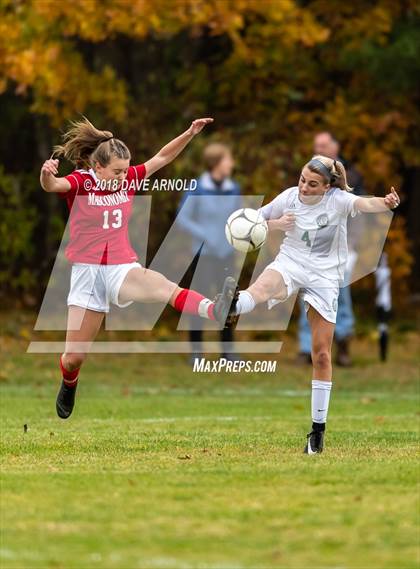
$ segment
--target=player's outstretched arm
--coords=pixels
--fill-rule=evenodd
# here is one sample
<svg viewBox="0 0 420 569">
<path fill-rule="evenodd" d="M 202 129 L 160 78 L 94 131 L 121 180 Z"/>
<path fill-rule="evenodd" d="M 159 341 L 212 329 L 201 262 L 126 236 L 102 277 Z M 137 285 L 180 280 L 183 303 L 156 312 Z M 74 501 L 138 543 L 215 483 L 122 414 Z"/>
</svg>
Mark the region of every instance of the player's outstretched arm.
<svg viewBox="0 0 420 569">
<path fill-rule="evenodd" d="M 145 163 L 146 173 L 146 177 L 148 177 L 174 160 L 192 139 L 197 134 L 209 123 L 213 122 L 213 118 L 201 118 L 193 121 L 190 127 L 183 133 L 164 146 L 158 153 Z"/>
<path fill-rule="evenodd" d="M 40 178 L 40 183 L 43 189 L 47 192 L 55 192 L 59 193 L 66 192 L 70 189 L 70 182 L 65 178 L 57 178 L 58 170 L 59 160 L 55 159 L 50 159 L 45 161 L 41 169 Z"/>
<path fill-rule="evenodd" d="M 400 199 L 394 187 L 391 187 L 391 191 L 384 198 L 376 197 L 361 197 L 357 199 L 355 203 L 355 207 L 361 212 L 366 213 L 378 213 L 386 211 L 389 209 L 395 209 L 400 203 Z"/>
</svg>

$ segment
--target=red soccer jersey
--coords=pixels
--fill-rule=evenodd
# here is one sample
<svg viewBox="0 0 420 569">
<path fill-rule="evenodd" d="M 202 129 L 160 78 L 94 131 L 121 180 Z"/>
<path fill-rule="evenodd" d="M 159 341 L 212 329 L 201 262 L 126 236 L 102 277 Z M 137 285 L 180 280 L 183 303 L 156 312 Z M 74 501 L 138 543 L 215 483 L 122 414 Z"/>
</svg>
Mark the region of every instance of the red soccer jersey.
<svg viewBox="0 0 420 569">
<path fill-rule="evenodd" d="M 67 200 L 70 212 L 70 240 L 65 252 L 67 259 L 72 263 L 109 264 L 120 264 L 134 262 L 139 258 L 131 246 L 128 233 L 128 225 L 137 184 L 145 177 L 145 166 L 143 164 L 136 166 L 129 166 L 124 188 L 116 191 L 100 189 L 98 180 L 93 170 L 76 170 L 65 177 L 71 184 L 70 190 L 59 195 Z"/>
</svg>

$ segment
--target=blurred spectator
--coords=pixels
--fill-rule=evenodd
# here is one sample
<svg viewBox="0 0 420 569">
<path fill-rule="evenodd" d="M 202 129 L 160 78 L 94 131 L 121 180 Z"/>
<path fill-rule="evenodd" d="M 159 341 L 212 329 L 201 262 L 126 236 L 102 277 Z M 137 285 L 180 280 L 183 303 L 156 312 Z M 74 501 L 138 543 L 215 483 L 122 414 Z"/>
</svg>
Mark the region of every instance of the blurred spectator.
<svg viewBox="0 0 420 569">
<path fill-rule="evenodd" d="M 391 271 L 388 265 L 388 255 L 383 251 L 375 275 L 377 293 L 376 302 L 376 306 L 378 325 L 379 348 L 381 361 L 386 361 L 388 352 L 389 336 L 389 330 L 388 325 L 391 315 L 392 307 L 391 284 Z"/>
<path fill-rule="evenodd" d="M 198 263 L 198 253 L 200 260 L 200 270 L 196 277 L 195 285 L 200 292 L 210 298 L 221 290 L 225 277 L 232 273 L 234 261 L 234 251 L 227 241 L 225 235 L 225 223 L 230 214 L 241 207 L 240 187 L 231 177 L 234 166 L 234 160 L 230 148 L 224 144 L 218 143 L 212 143 L 205 148 L 203 154 L 204 164 L 206 171 L 197 179 L 197 187 L 193 194 L 187 195 L 180 204 L 180 211 L 177 218 L 177 223 L 192 236 L 192 249 Z M 202 330 L 203 320 L 198 317 L 191 317 L 190 340 L 192 344 L 192 361 L 202 355 Z M 220 337 L 222 344 L 222 355 L 228 359 L 238 359 L 231 353 L 225 352 L 225 343 L 233 342 L 233 329 L 225 329 L 220 331 Z"/>
<path fill-rule="evenodd" d="M 335 341 L 337 345 L 336 364 L 342 366 L 351 366 L 350 347 L 350 339 L 354 332 L 354 316 L 353 312 L 350 285 L 339 289 L 337 319 L 335 333 Z M 313 145 L 314 154 L 318 154 L 340 160 L 346 167 L 348 183 L 353 187 L 353 192 L 357 195 L 364 195 L 363 178 L 354 166 L 340 156 L 340 144 L 330 132 L 321 132 L 315 135 Z M 349 256 L 345 278 L 345 282 L 349 282 L 357 257 L 357 242 L 361 232 L 363 221 L 361 215 L 348 219 L 348 240 Z M 299 348 L 298 361 L 302 363 L 311 363 L 311 334 L 305 311 L 301 300 L 300 305 L 299 334 Z"/>
</svg>

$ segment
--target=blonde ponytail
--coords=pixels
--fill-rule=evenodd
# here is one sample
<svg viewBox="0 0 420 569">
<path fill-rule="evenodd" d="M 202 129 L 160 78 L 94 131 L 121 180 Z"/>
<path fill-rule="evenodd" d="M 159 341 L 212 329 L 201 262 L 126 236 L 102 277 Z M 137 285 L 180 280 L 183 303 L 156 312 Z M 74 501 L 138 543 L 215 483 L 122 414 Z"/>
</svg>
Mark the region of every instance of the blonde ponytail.
<svg viewBox="0 0 420 569">
<path fill-rule="evenodd" d="M 331 184 L 332 187 L 338 187 L 343 190 L 351 192 L 354 189 L 347 184 L 347 176 L 345 168 L 341 161 L 332 159 L 321 155 L 315 155 L 306 165 L 310 170 L 322 176 L 326 182 Z"/>
<path fill-rule="evenodd" d="M 71 127 L 63 136 L 63 144 L 54 146 L 54 154 L 63 156 L 79 168 L 86 168 L 93 167 L 95 162 L 99 162 L 102 166 L 108 166 L 112 156 L 124 159 L 130 159 L 131 155 L 126 145 L 121 141 L 114 138 L 112 132 L 99 130 L 85 117 L 81 121 L 71 121 Z"/>
</svg>

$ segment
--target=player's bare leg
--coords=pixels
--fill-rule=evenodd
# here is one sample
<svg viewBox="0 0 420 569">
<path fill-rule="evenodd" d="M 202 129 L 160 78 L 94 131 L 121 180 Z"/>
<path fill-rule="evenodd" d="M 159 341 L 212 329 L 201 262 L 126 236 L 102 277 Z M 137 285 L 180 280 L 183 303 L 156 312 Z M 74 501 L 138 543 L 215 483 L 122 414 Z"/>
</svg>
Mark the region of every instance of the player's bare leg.
<svg viewBox="0 0 420 569">
<path fill-rule="evenodd" d="M 287 288 L 283 277 L 280 272 L 270 269 L 265 269 L 253 284 L 247 289 L 238 292 L 231 305 L 228 316 L 228 322 L 232 323 L 240 314 L 244 314 L 252 311 L 256 305 L 267 301 L 270 299 L 277 299 L 283 301 L 287 299 Z"/>
<path fill-rule="evenodd" d="M 221 302 L 214 302 L 195 291 L 188 289 L 183 289 L 160 273 L 146 268 L 134 268 L 128 272 L 121 286 L 119 293 L 119 302 L 123 303 L 133 301 L 148 303 L 159 302 L 169 304 L 180 312 L 198 315 L 204 318 L 221 321 L 226 319 L 229 306 L 226 308 L 223 320 L 223 312 L 220 308 Z M 234 283 L 233 292 L 237 284 Z"/>
<path fill-rule="evenodd" d="M 287 296 L 287 288 L 283 277 L 280 272 L 270 269 L 265 269 L 257 279 L 246 291 L 249 294 L 253 297 L 255 304 L 259 304 L 274 298 L 281 300 L 286 300 Z"/>
<path fill-rule="evenodd" d="M 71 415 L 74 405 L 79 373 L 80 368 L 86 357 L 90 346 L 94 340 L 99 330 L 104 317 L 104 313 L 94 311 L 75 306 L 69 306 L 65 353 L 60 357 L 60 364 L 63 380 L 56 401 L 56 408 L 58 416 L 65 419 Z"/>
<path fill-rule="evenodd" d="M 163 275 L 155 271 L 141 267 L 129 270 L 120 288 L 118 302 L 123 303 L 131 301 L 146 303 L 151 303 L 158 302 L 169 303 L 176 292 L 181 290 L 179 286 L 172 282 Z"/>
<path fill-rule="evenodd" d="M 324 318 L 311 306 L 308 312 L 308 320 L 310 325 L 312 336 L 312 353 L 311 353 L 313 365 L 312 384 L 312 399 L 311 403 L 312 419 L 312 429 L 307 438 L 307 443 L 304 452 L 308 454 L 316 454 L 322 452 L 325 429 L 327 418 L 332 381 L 332 373 L 331 354 L 335 325 Z"/>
</svg>

